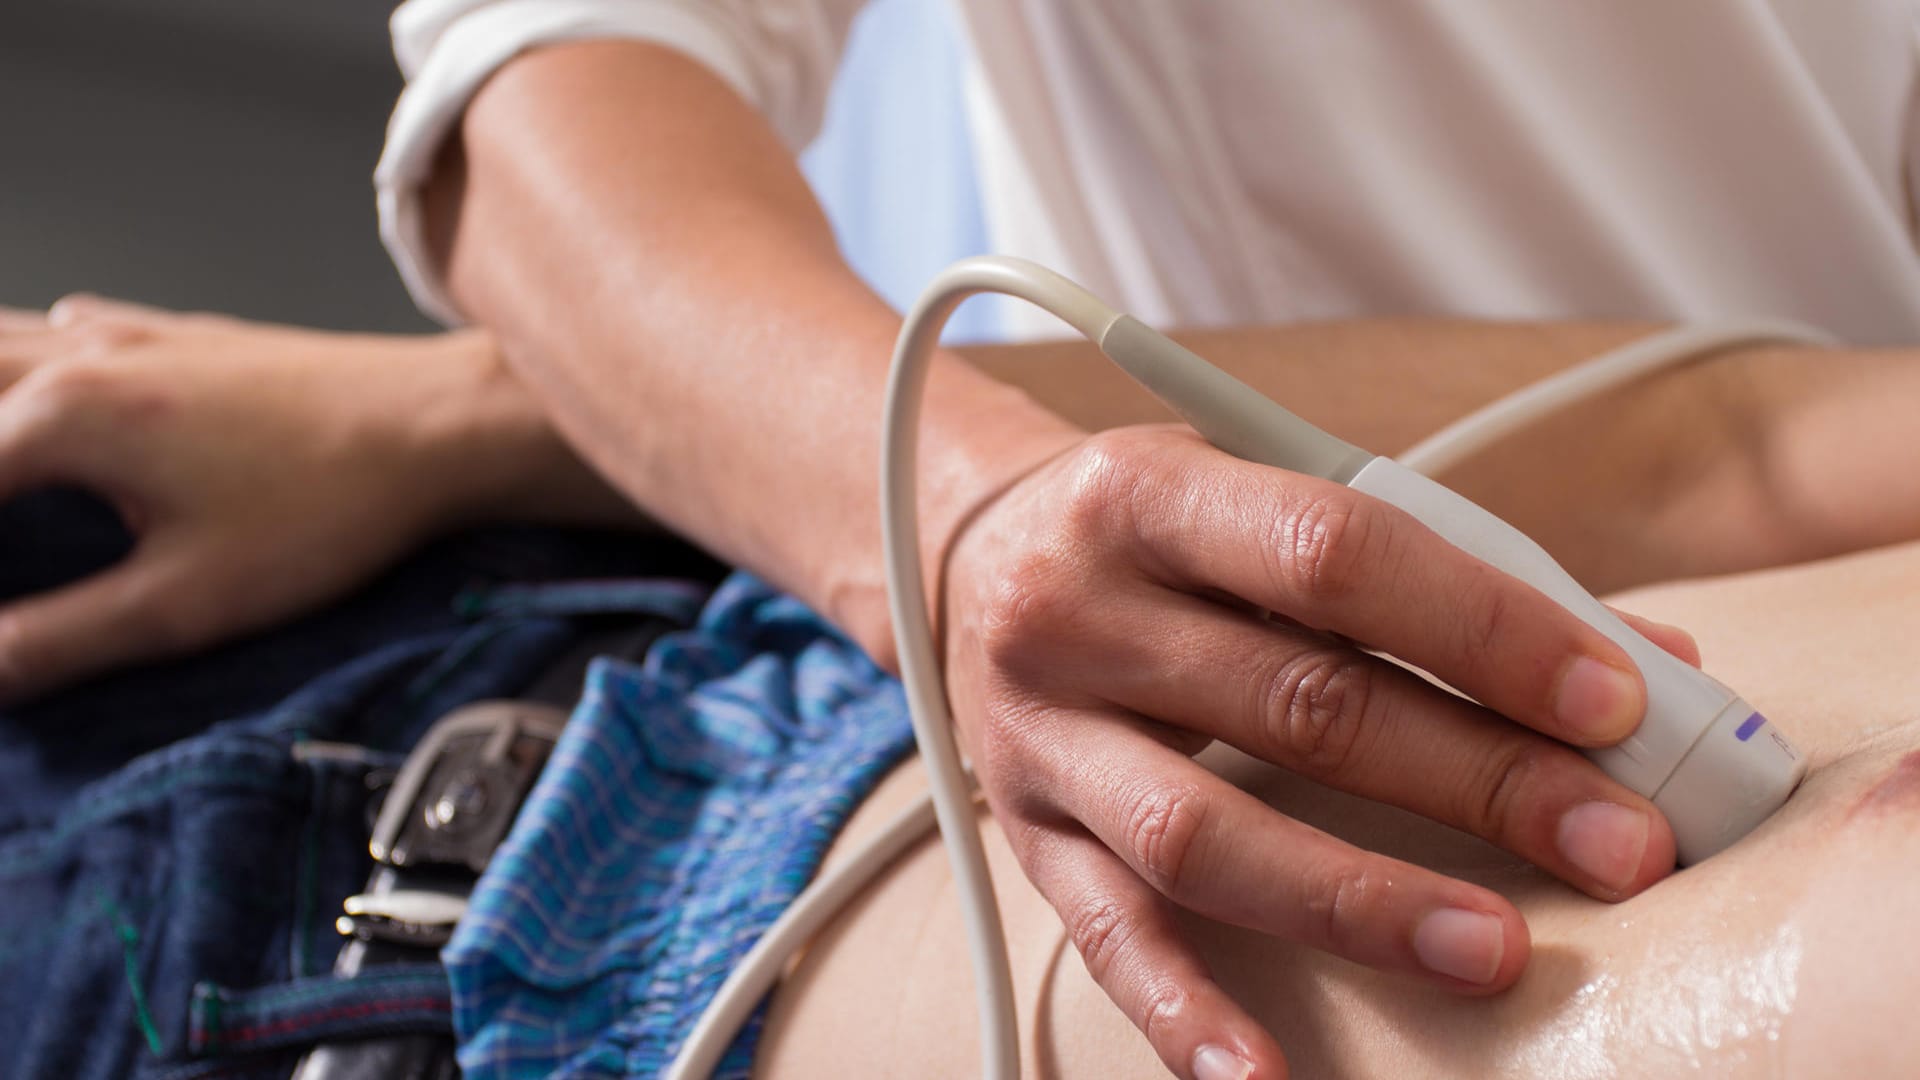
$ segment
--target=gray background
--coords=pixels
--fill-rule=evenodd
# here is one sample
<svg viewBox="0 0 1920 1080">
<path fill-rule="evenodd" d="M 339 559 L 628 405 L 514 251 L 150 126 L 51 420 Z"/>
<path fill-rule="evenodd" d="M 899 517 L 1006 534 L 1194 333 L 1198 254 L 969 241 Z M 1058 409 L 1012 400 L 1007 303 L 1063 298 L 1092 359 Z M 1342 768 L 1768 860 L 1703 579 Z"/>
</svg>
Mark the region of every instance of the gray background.
<svg viewBox="0 0 1920 1080">
<path fill-rule="evenodd" d="M 370 177 L 401 81 L 391 59 L 386 24 L 393 0 L 0 0 L 0 226 L 0 304 L 38 308 L 79 289 L 164 305 L 338 329 L 422 331 L 432 324 L 415 312 L 378 242 Z M 988 250 L 960 87 L 966 60 L 958 25 L 944 0 L 871 0 L 854 27 L 822 132 L 802 160 L 853 266 L 897 306 L 905 306 L 936 271 L 953 258 Z M 963 307 L 949 329 L 962 338 L 995 338 L 998 307 L 983 301 Z"/>
<path fill-rule="evenodd" d="M 85 290 L 167 305 L 347 329 L 421 330 L 431 325 L 414 311 L 377 241 L 370 176 L 400 79 L 390 55 L 386 24 L 393 0 L 6 0 L 0 31 L 0 303 L 41 307 L 69 291 Z"/>
</svg>

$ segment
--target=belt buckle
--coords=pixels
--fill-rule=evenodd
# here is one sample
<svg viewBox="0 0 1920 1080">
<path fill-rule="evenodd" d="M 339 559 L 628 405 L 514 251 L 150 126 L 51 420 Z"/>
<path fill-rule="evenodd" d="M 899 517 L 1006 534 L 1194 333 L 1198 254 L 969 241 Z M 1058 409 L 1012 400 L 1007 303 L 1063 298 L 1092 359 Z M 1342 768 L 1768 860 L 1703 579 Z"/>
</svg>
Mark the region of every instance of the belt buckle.
<svg viewBox="0 0 1920 1080">
<path fill-rule="evenodd" d="M 351 978 L 368 966 L 432 958 L 447 941 L 466 907 L 466 898 L 538 776 L 566 721 L 566 712 L 543 703 L 495 700 L 466 705 L 437 720 L 397 773 L 374 824 L 369 847 L 375 863 L 364 891 L 346 899 L 335 927 L 348 939 L 334 965 L 336 975 Z M 305 1056 L 295 1070 L 295 1080 L 388 1080 L 393 1077 L 457 1080 L 451 1039 L 442 1035 L 409 1034 L 320 1043 Z"/>
<path fill-rule="evenodd" d="M 364 965 L 403 958 L 409 950 L 436 950 L 448 941 L 473 884 L 506 834 L 564 727 L 567 714 L 555 707 L 535 702 L 493 700 L 466 705 L 437 720 L 398 771 L 374 824 L 368 848 L 376 864 L 364 891 L 346 899 L 335 926 L 350 940 L 336 962 L 335 973 L 352 975 Z"/>
</svg>

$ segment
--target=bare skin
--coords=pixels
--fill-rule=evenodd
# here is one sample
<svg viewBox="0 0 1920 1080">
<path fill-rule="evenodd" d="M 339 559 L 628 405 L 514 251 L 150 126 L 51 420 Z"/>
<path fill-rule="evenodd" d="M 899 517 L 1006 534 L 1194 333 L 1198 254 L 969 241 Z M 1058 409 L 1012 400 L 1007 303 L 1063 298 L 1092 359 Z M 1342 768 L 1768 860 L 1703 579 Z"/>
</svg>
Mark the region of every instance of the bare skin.
<svg viewBox="0 0 1920 1080">
<path fill-rule="evenodd" d="M 327 333 L 75 295 L 46 312 L 0 309 L 0 479 L 11 492 L 57 480 L 90 486 L 116 503 L 144 544 L 115 577 L 0 613 L 0 695 L 32 696 L 106 668 L 204 646 L 317 605 L 365 579 L 422 536 L 480 520 L 653 527 L 565 446 L 533 396 L 507 370 L 489 334 L 472 330 L 420 337 Z M 1507 379 L 1549 372 L 1642 331 L 1627 325 L 1505 326 L 1413 321 L 1393 325 L 1313 324 L 1178 335 L 1326 427 L 1365 445 L 1395 450 L 1508 388 Z M 969 363 L 1087 429 L 1166 420 L 1170 415 L 1080 342 L 963 349 Z M 1662 555 L 1609 532 L 1603 545 L 1589 531 L 1657 511 L 1639 488 L 1589 488 L 1585 512 L 1550 517 L 1557 528 L 1535 531 L 1569 563 L 1597 570 L 1603 546 L 1630 576 L 1649 574 Z M 1410 384 L 1396 370 L 1417 339 L 1431 363 L 1466 374 Z M 1493 493 L 1493 504 L 1523 514 L 1529 502 Z M 1505 357 L 1488 368 L 1464 363 L 1491 353 Z M 1355 385 L 1395 387 L 1393 401 Z M 1488 486 L 1469 468 L 1455 482 Z M 272 553 L 272 564 L 233 554 Z M 1325 379 L 1337 367 L 1352 378 Z"/>
<path fill-rule="evenodd" d="M 132 559 L 84 584 L 0 609 L 0 697 L 27 698 L 115 666 L 191 651 L 318 606 L 366 579 L 424 536 L 478 521 L 654 527 L 571 452 L 484 332 L 472 330 L 420 337 L 327 333 L 76 295 L 47 312 L 0 309 L 0 495 L 51 482 L 80 483 L 114 501 L 142 543 Z M 1349 436 L 1391 446 L 1426 433 L 1432 416 L 1406 409 L 1391 419 L 1335 392 L 1342 385 L 1312 374 L 1371 340 L 1391 352 L 1394 335 L 1347 327 L 1302 327 L 1198 336 L 1211 355 L 1261 382 L 1285 388 L 1291 403 Z M 1115 384 L 1082 344 L 973 349 L 967 359 L 1089 427 L 1165 417 L 1154 404 Z M 1460 341 L 1524 353 L 1544 372 L 1577 357 L 1582 346 L 1632 332 L 1631 328 L 1594 326 L 1545 348 L 1540 327 L 1460 328 Z M 1497 392 L 1497 382 L 1455 380 L 1448 394 L 1419 396 L 1430 409 L 1457 407 Z M 1281 370 L 1270 361 L 1277 347 L 1299 358 L 1298 371 Z"/>
<path fill-rule="evenodd" d="M 1021 749 L 1003 775 L 1064 802 L 1014 802 L 1028 868 L 1061 896 L 1061 913 L 1145 1027 L 1195 1006 L 1183 995 L 1207 980 L 1171 910 L 1128 872 L 1177 903 L 1395 971 L 1426 967 L 1413 943 L 1425 913 L 1443 905 L 1485 914 L 1502 932 L 1471 980 L 1434 968 L 1435 984 L 1468 993 L 1500 989 L 1528 965 L 1523 917 L 1495 892 L 1336 844 L 1243 796 L 1232 796 L 1208 857 L 1173 862 L 1132 825 L 1190 813 L 1204 792 L 1178 748 L 1216 734 L 1305 773 L 1488 837 L 1599 897 L 1628 896 L 1664 872 L 1669 842 L 1658 818 L 1645 819 L 1635 851 L 1582 863 L 1561 847 L 1554 825 L 1577 806 L 1636 802 L 1569 752 L 1303 634 L 1247 623 L 1243 611 L 1194 608 L 1211 572 L 1233 570 L 1225 591 L 1308 615 L 1315 597 L 1266 597 L 1259 565 L 1233 565 L 1244 541 L 1180 569 L 1180 553 L 1200 550 L 1164 525 L 1238 506 L 1200 539 L 1263 537 L 1298 494 L 1234 464 L 1207 463 L 1206 498 L 1181 506 L 1205 449 L 1189 436 L 1135 427 L 1088 442 L 998 499 L 956 553 L 954 583 L 1018 582 L 1020 590 L 967 598 L 977 611 L 1018 600 L 1021 618 L 998 618 L 988 640 L 963 622 L 952 637 L 962 696 L 993 683 L 972 664 L 995 656 L 1004 693 L 987 746 Z M 62 479 L 90 484 L 122 504 L 142 541 L 133 558 L 98 578 L 0 611 L 6 692 L 25 695 L 118 663 L 190 650 L 326 601 L 432 530 L 476 518 L 633 521 L 633 516 L 561 442 L 536 401 L 504 372 L 488 338 L 472 333 L 417 340 L 328 335 L 74 299 L 52 315 L 9 313 L 0 329 L 0 361 L 17 384 L 1 401 L 15 485 Z M 1548 462 L 1578 481 L 1576 500 L 1529 498 L 1530 473 L 1467 467 L 1450 480 L 1529 525 L 1592 580 L 1636 580 L 1707 550 L 1724 567 L 1857 538 L 1860 519 L 1839 512 L 1802 515 L 1857 530 L 1809 534 L 1780 512 L 1675 517 L 1676 507 L 1832 505 L 1831 485 L 1789 482 L 1808 465 L 1793 443 L 1731 438 L 1749 451 L 1715 458 L 1775 467 L 1675 471 L 1669 462 L 1689 445 L 1739 436 L 1757 398 L 1715 388 L 1788 385 L 1827 357 L 1761 351 L 1710 363 L 1635 390 L 1630 414 L 1665 422 L 1681 439 L 1639 439 L 1632 425 L 1598 425 L 1606 437 L 1568 440 L 1554 424 L 1520 437 L 1533 445 L 1500 461 Z M 1375 447 L 1398 448 L 1455 413 L 1642 329 L 1603 325 L 1503 326 L 1428 321 L 1293 327 L 1192 335 L 1201 350 L 1333 430 Z M 1081 347 L 1045 346 L 983 352 L 975 362 L 1079 427 L 1130 423 L 1159 415 Z M 1770 417 L 1783 429 L 1810 428 L 1815 448 L 1881 440 L 1901 451 L 1887 413 L 1845 408 L 1850 396 L 1883 405 L 1913 373 L 1896 354 L 1863 354 Z M 1147 737 L 1123 724 L 1119 742 L 1071 730 L 1084 715 L 1086 679 L 1129 655 L 1139 680 L 1114 704 L 1179 723 Z M 994 538 L 1042 536 L 1061 523 L 1084 531 L 1038 549 L 1097 552 L 1118 536 L 1165 533 L 1155 565 L 1115 569 L 1013 554 Z M 1345 902 L 1287 869 L 1305 858 L 1331 883 L 1396 874 L 1412 900 L 1395 910 Z M 1089 936 L 1114 925 L 1107 897 L 1130 889 L 1156 934 Z M 1167 638 L 1147 596 L 1227 632 L 1214 640 Z M 1158 479 L 1158 507 L 1133 483 L 1136 522 L 1113 519 L 1101 488 L 1129 478 Z M 1234 687 L 1308 687 L 1324 707 L 1269 711 Z M 1476 655 L 1539 668 L 1522 650 L 1433 651 L 1429 641 L 1429 666 L 1469 670 Z M 1323 626 L 1375 641 L 1351 604 L 1322 607 Z M 1373 752 L 1331 754 L 1325 731 L 1364 731 Z M 1394 697 L 1406 704 L 1349 714 L 1324 703 Z M 1058 616 L 1076 611 L 1110 634 L 1063 633 Z M 1156 939 L 1160 960 L 1096 950 Z M 1084 579 L 1081 607 L 1062 606 L 1061 573 Z M 1891 490 L 1877 527 L 1898 526 L 1907 501 Z M 1390 695 L 1341 690 L 1354 677 L 1392 681 Z M 1278 890 L 1294 899 L 1251 909 L 1235 898 Z M 1186 1059 L 1199 1027 L 1189 1024 L 1164 1057 Z M 1053 704 L 1042 727 L 1008 700 Z M 1347 924 L 1315 922 L 1329 895 Z M 1100 824 L 1105 850 L 1087 843 L 1080 821 Z M 1434 560 L 1387 555 L 1380 565 L 1425 566 Z M 1178 769 L 1195 778 L 1169 790 L 1159 783 Z M 1079 499 L 1064 515 L 1049 490 Z M 1245 849 L 1246 837 L 1261 839 L 1271 858 Z M 1205 693 L 1165 692 L 1184 678 Z M 293 557 L 314 572 L 277 573 Z M 1235 1008 L 1215 990 L 1211 1012 Z M 1440 761 L 1456 780 L 1433 784 Z"/>
<path fill-rule="evenodd" d="M 1920 637 L 1920 545 L 1912 544 L 1805 566 L 1645 589 L 1615 601 L 1644 615 L 1685 624 L 1697 634 L 1710 671 L 1738 688 L 1811 756 L 1810 776 L 1783 811 L 1741 844 L 1618 905 L 1594 901 L 1476 839 L 1303 780 L 1242 756 L 1209 751 L 1208 760 L 1269 804 L 1342 837 L 1500 891 L 1526 916 L 1534 952 L 1525 976 L 1500 996 L 1467 999 L 1206 919 L 1183 917 L 1215 975 L 1281 1042 L 1296 1076 L 1734 1076 L 1908 1076 L 1920 1061 L 1920 1042 L 1905 1008 L 1920 991 L 1920 941 L 1910 917 L 1920 906 L 1920 756 L 1920 672 L 1910 648 Z M 778 993 L 756 1073 L 763 1076 L 864 1075 L 976 1076 L 970 976 L 943 853 L 930 840 L 901 862 L 814 945 Z M 1054 915 L 1018 872 L 1002 836 L 983 815 L 1016 961 L 1027 1076 L 1142 1078 L 1166 1074 L 1146 1043 L 1091 982 Z M 902 768 L 859 812 L 835 849 L 842 852 L 923 787 L 917 763 Z"/>
</svg>

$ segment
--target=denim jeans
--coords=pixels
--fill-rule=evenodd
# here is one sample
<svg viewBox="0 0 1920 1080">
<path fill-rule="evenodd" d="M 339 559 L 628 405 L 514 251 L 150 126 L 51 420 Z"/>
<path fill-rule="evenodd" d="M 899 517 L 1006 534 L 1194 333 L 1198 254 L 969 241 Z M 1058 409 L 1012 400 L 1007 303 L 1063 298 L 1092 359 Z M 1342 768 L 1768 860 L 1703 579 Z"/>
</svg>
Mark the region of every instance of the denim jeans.
<svg viewBox="0 0 1920 1080">
<path fill-rule="evenodd" d="M 12 1078 L 283 1076 L 314 1040 L 389 1032 L 450 1030 L 447 980 L 437 964 L 392 967 L 352 981 L 332 978 L 339 902 L 366 881 L 368 825 L 385 779 L 433 720 L 466 702 L 516 694 L 580 637 L 585 620 L 660 606 L 622 578 L 684 578 L 710 586 L 719 568 L 669 539 L 502 528 L 466 534 L 434 544 L 335 608 L 187 660 L 122 672 L 0 715 L 0 1072 Z M 125 553 L 129 540 L 97 502 L 57 492 L 0 506 L 0 600 L 83 574 Z"/>
</svg>

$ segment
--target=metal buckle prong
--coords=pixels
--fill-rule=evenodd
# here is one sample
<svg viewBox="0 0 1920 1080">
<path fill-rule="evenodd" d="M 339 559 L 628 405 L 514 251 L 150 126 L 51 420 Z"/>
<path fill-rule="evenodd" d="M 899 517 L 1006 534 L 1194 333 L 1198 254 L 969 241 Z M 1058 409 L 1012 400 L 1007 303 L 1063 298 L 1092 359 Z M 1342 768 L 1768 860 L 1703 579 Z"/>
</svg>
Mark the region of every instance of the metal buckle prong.
<svg viewBox="0 0 1920 1080">
<path fill-rule="evenodd" d="M 383 893 L 363 893 L 348 897 L 343 904 L 344 914 L 336 920 L 336 929 L 344 936 L 361 940 L 428 948 L 440 948 L 450 940 L 454 927 L 467 908 L 466 897 L 428 890 L 406 889 Z"/>
</svg>

